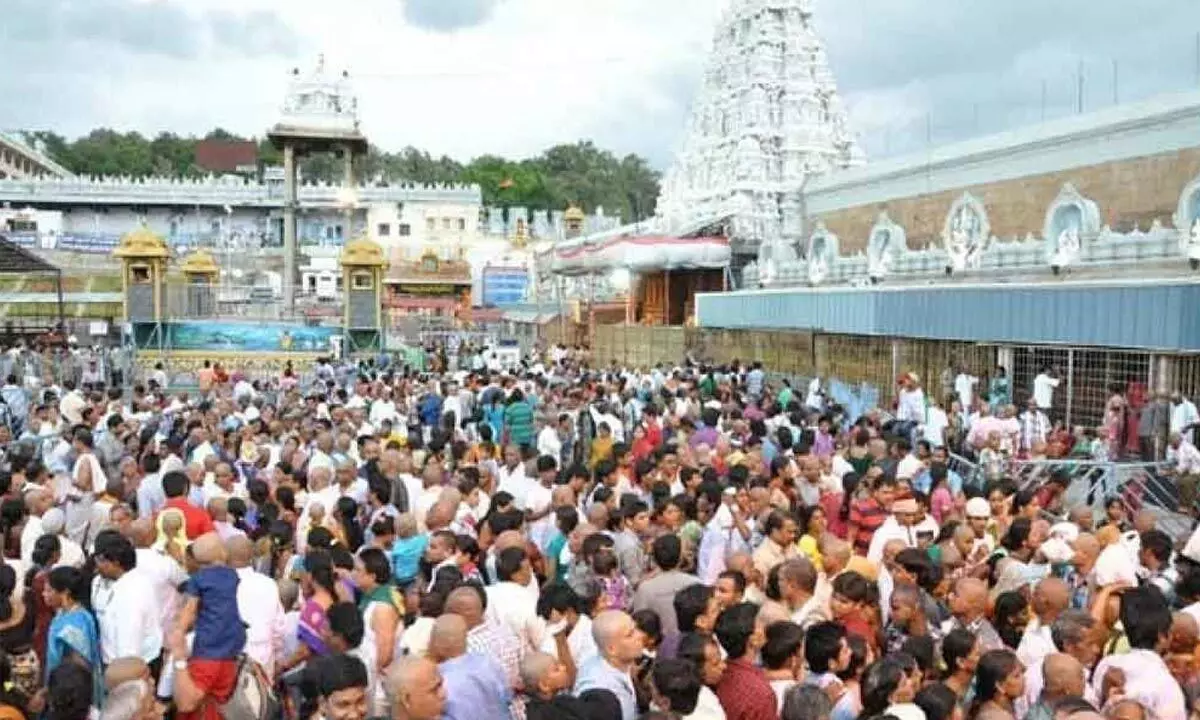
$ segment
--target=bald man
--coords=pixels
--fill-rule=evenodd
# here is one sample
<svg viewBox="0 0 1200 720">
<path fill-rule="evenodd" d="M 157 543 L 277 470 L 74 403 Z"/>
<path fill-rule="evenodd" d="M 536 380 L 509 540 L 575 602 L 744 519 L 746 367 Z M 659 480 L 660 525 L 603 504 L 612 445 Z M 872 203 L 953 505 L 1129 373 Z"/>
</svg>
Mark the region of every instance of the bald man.
<svg viewBox="0 0 1200 720">
<path fill-rule="evenodd" d="M 1071 607 L 1075 609 L 1088 609 L 1091 603 L 1091 593 L 1087 579 L 1095 567 L 1102 548 L 1100 543 L 1096 536 L 1089 533 L 1081 533 L 1072 544 L 1073 554 L 1071 563 L 1076 571 L 1075 575 L 1076 579 L 1070 588 L 1072 594 Z"/>
<path fill-rule="evenodd" d="M 131 523 L 130 538 L 134 544 L 138 572 L 149 578 L 154 590 L 156 606 L 160 611 L 160 619 L 164 639 L 173 628 L 179 601 L 178 587 L 188 579 L 185 569 L 167 554 L 151 547 L 156 537 L 156 532 L 151 520 L 140 518 Z"/>
<path fill-rule="evenodd" d="M 953 624 L 974 634 L 979 638 L 981 652 L 1004 649 L 1005 645 L 995 629 L 986 616 L 988 607 L 988 587 L 986 582 L 973 578 L 965 578 L 959 580 L 954 587 L 950 599 L 950 608 L 953 615 Z"/>
<path fill-rule="evenodd" d="M 765 602 L 766 598 L 761 589 L 764 579 L 758 572 L 754 564 L 752 556 L 748 553 L 737 552 L 730 555 L 726 564 L 726 570 L 740 572 L 746 581 L 745 599 L 760 605 Z"/>
<path fill-rule="evenodd" d="M 553 655 L 539 651 L 529 653 L 521 663 L 521 677 L 526 694 L 537 704 L 550 702 L 557 696 L 570 688 L 569 675 L 566 667 Z"/>
<path fill-rule="evenodd" d="M 1145 707 L 1135 700 L 1126 698 L 1122 699 L 1116 701 L 1105 710 L 1105 717 L 1109 720 L 1147 720 L 1149 716 Z"/>
<path fill-rule="evenodd" d="M 461 616 L 467 624 L 467 646 L 469 652 L 486 655 L 496 660 L 504 671 L 510 687 L 513 691 L 513 698 L 510 706 L 514 711 L 514 717 L 523 716 L 524 699 L 519 692 L 520 687 L 522 647 L 520 639 L 505 625 L 488 619 L 485 612 L 483 593 L 471 585 L 454 589 L 447 597 L 445 612 Z"/>
<path fill-rule="evenodd" d="M 1065 582 L 1057 578 L 1047 578 L 1040 581 L 1034 588 L 1031 609 L 1034 617 L 1028 625 L 1017 649 L 1017 654 L 1023 665 L 1030 667 L 1036 664 L 1045 656 L 1055 651 L 1053 640 L 1051 636 L 1051 627 L 1054 622 L 1070 605 L 1070 592 Z"/>
<path fill-rule="evenodd" d="M 434 662 L 426 658 L 411 656 L 405 656 L 396 661 L 390 668 L 385 683 L 391 709 L 391 720 L 441 720 L 447 701 L 447 691 L 438 667 Z"/>
<path fill-rule="evenodd" d="M 252 567 L 254 548 L 252 541 L 244 535 L 230 537 L 225 544 L 228 565 L 234 569 L 238 576 L 237 603 L 241 619 L 246 625 L 246 654 L 261 665 L 268 675 L 273 677 L 277 660 L 283 658 L 284 640 L 287 629 L 285 614 L 276 583 L 268 576 L 255 572 Z"/>
<path fill-rule="evenodd" d="M 428 653 L 430 658 L 437 661 L 446 689 L 447 699 L 443 717 L 447 720 L 473 720 L 477 718 L 508 718 L 512 690 L 501 666 L 491 657 L 485 654 L 467 652 L 467 623 L 463 617 L 453 614 L 444 614 L 435 621 L 431 634 Z"/>
<path fill-rule="evenodd" d="M 1095 663 L 1100 653 L 1100 649 L 1107 636 L 1107 629 L 1092 618 L 1088 612 L 1068 609 L 1060 613 L 1051 627 L 1051 634 L 1055 643 L 1054 649 L 1036 663 L 1027 667 L 1025 674 L 1025 689 L 1023 697 L 1018 701 L 1018 717 L 1024 710 L 1037 704 L 1042 693 L 1045 673 L 1044 665 L 1048 658 L 1060 654 L 1074 658 L 1080 667 L 1088 671 Z M 1091 687 L 1086 687 L 1083 697 L 1092 702 L 1096 699 Z"/>
<path fill-rule="evenodd" d="M 621 706 L 621 720 L 634 720 L 637 713 L 637 700 L 633 688 L 632 672 L 643 651 L 643 642 L 632 618 L 620 610 L 610 610 L 598 614 L 593 621 L 593 635 L 599 654 L 582 663 L 579 667 L 573 693 L 578 696 L 589 690 L 602 689 L 608 690 L 616 696 Z"/>
<path fill-rule="evenodd" d="M 1064 699 L 1084 697 L 1086 685 L 1086 670 L 1078 660 L 1070 655 L 1061 653 L 1052 653 L 1045 658 L 1042 670 L 1043 676 L 1043 688 L 1037 704 L 1031 709 L 1030 713 L 1042 718 L 1044 712 L 1052 716 L 1054 707 Z"/>
</svg>

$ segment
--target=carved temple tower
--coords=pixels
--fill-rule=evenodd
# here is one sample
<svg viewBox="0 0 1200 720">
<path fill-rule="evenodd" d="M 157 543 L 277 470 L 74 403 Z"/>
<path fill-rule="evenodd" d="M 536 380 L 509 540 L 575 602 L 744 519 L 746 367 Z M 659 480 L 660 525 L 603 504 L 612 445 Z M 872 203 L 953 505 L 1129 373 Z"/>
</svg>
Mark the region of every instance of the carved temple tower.
<svg viewBox="0 0 1200 720">
<path fill-rule="evenodd" d="M 796 246 L 804 233 L 802 190 L 806 177 L 862 163 L 862 155 L 853 138 L 822 43 L 813 26 L 812 0 L 733 0 L 715 34 L 702 88 L 694 103 L 685 137 L 665 178 L 657 209 L 670 232 L 686 232 L 690 227 L 726 217 L 735 256 L 756 255 L 760 246 Z"/>
</svg>

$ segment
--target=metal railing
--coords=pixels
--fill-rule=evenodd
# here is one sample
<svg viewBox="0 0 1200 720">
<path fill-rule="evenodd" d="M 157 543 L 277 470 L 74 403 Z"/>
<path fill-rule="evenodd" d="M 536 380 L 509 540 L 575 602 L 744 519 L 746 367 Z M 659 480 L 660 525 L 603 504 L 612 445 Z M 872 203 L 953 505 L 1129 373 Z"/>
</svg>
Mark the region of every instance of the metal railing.
<svg viewBox="0 0 1200 720">
<path fill-rule="evenodd" d="M 320 296 L 314 292 L 298 292 L 294 308 L 289 308 L 275 289 L 268 285 L 257 285 L 226 283 L 210 286 L 177 283 L 166 286 L 166 317 L 179 320 L 201 319 L 276 322 L 300 322 L 311 325 L 334 326 L 343 324 L 342 298 L 340 293 Z"/>
<path fill-rule="evenodd" d="M 1193 522 L 1191 516 L 1180 512 L 1180 497 L 1176 480 L 1164 472 L 1166 465 L 1162 463 L 1118 462 L 1065 458 L 1031 461 L 1012 461 L 1005 467 L 1003 476 L 1014 481 L 1018 489 L 1034 489 L 1043 486 L 1056 474 L 1065 473 L 1069 482 L 1063 501 L 1065 509 L 1070 510 L 1079 507 L 1090 507 L 1094 510 L 1102 510 L 1108 499 L 1115 498 L 1121 501 L 1129 515 L 1145 510 L 1152 512 L 1158 517 L 1158 527 L 1176 540 L 1186 539 L 1192 530 Z M 971 460 L 959 455 L 950 455 L 950 468 L 961 476 L 965 485 L 981 489 L 987 484 L 984 469 Z"/>
</svg>

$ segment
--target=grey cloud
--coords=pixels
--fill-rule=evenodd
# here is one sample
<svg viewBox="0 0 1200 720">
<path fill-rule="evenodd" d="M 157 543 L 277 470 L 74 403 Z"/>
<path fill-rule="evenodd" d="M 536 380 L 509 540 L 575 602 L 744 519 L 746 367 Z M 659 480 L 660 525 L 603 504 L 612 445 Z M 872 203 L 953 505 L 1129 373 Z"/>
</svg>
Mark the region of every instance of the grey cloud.
<svg viewBox="0 0 1200 720">
<path fill-rule="evenodd" d="M 404 17 L 407 23 L 416 27 L 442 32 L 451 32 L 483 24 L 489 19 L 502 0 L 402 0 Z"/>
<path fill-rule="evenodd" d="M 834 73 L 852 108 L 887 94 L 907 110 L 920 105 L 929 116 L 887 124 L 887 118 L 856 118 L 858 125 L 874 129 L 862 141 L 870 157 L 916 151 L 926 146 L 1009 129 L 1075 112 L 1079 63 L 1083 62 L 1085 111 L 1113 104 L 1113 60 L 1118 61 L 1118 100 L 1126 102 L 1196 86 L 1195 29 L 1200 27 L 1200 4 L 1187 0 L 1142 0 L 1136 4 L 1113 0 L 1015 0 L 987 3 L 953 0 L 840 0 L 817 5 L 817 27 L 826 43 Z"/>
<path fill-rule="evenodd" d="M 1014 0 L 986 3 L 957 0 L 830 0 L 815 4 L 817 28 L 828 50 L 831 66 L 852 111 L 852 124 L 866 131 L 859 138 L 870 159 L 917 151 L 926 147 L 1020 127 L 1076 112 L 1078 63 L 1084 62 L 1084 110 L 1093 110 L 1113 104 L 1113 59 L 1117 60 L 1119 101 L 1128 102 L 1196 86 L 1196 28 L 1200 28 L 1200 4 L 1190 0 L 1145 0 L 1135 4 L 1114 0 Z M 643 117 L 626 107 L 595 124 L 596 140 L 648 156 L 658 168 L 668 165 L 701 81 L 704 58 L 658 72 L 650 83 L 668 109 Z"/>
<path fill-rule="evenodd" d="M 202 55 L 206 48 L 258 56 L 290 54 L 299 45 L 296 35 L 277 14 L 259 11 L 243 15 L 212 12 L 202 15 L 192 12 L 183 0 L 161 0 L 150 4 L 129 0 L 4 0 L 4 28 L 0 33 L 5 45 L 52 46 L 59 52 L 69 51 L 78 46 L 87 46 L 92 52 L 116 49 L 131 53 L 177 59 L 190 59 Z"/>
<path fill-rule="evenodd" d="M 224 49 L 247 55 L 258 55 L 295 56 L 299 51 L 302 43 L 297 33 L 276 13 L 259 10 L 243 15 L 226 12 L 210 12 L 207 17 L 213 36 Z"/>
</svg>

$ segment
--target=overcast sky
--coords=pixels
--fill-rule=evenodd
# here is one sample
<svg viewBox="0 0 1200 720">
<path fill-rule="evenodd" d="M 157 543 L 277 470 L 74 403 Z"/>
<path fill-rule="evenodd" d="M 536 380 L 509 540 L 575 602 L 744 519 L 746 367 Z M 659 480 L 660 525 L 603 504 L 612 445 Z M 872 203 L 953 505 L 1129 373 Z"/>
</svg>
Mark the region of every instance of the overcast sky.
<svg viewBox="0 0 1200 720">
<path fill-rule="evenodd" d="M 218 125 L 242 134 L 260 134 L 275 120 L 290 67 L 310 67 L 322 51 L 332 67 L 349 69 L 357 81 L 364 128 L 372 140 L 387 149 L 415 146 L 465 159 L 487 152 L 516 157 L 532 155 L 555 143 L 587 138 L 618 152 L 640 152 L 661 167 L 668 163 L 699 85 L 715 22 L 726 0 L 194 0 L 0 0 L 0 129 L 50 129 L 73 137 L 96 126 L 196 134 Z M 1091 110 L 1114 102 L 1113 63 L 1117 61 L 1117 95 L 1122 102 L 1196 86 L 1200 0 L 814 0 L 819 28 L 850 110 L 851 122 L 870 158 L 921 149 L 929 138 L 940 143 L 1075 111 L 1078 65 L 1084 66 L 1084 105 Z"/>
</svg>

